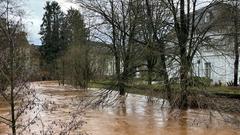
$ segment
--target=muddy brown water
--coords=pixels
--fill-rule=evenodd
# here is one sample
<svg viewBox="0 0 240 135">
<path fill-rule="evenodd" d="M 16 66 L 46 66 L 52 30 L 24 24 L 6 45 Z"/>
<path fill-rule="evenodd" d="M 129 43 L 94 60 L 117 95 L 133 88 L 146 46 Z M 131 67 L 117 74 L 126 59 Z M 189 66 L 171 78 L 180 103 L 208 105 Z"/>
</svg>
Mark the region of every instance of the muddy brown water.
<svg viewBox="0 0 240 135">
<path fill-rule="evenodd" d="M 125 106 L 108 107 L 101 109 L 88 109 L 82 119 L 87 122 L 85 123 L 80 131 L 79 130 L 71 134 L 79 134 L 79 132 L 85 132 L 91 135 L 240 135 L 239 123 L 223 122 L 227 119 L 216 112 L 212 112 L 213 115 L 209 115 L 209 111 L 205 110 L 189 110 L 182 112 L 177 110 L 170 112 L 166 109 L 161 109 L 159 103 L 153 104 L 149 103 L 147 97 L 133 94 L 129 94 L 126 99 Z M 75 109 L 81 96 L 86 95 L 84 91 L 74 89 L 69 86 L 65 87 L 61 86 L 54 82 L 36 82 L 32 84 L 37 91 L 37 96 L 41 104 L 44 104 L 45 108 L 51 108 L 46 110 L 40 111 L 38 115 L 41 116 L 41 122 L 47 125 L 51 125 L 58 121 L 68 121 L 70 112 Z M 37 134 L 41 134 L 41 130 L 47 131 L 50 126 L 44 126 L 38 123 L 27 130 L 23 134 L 29 135 L 33 133 Z M 9 108 L 3 101 L 1 101 L 0 108 L 0 115 L 7 115 Z M 7 135 L 11 129 L 3 124 L 0 124 L 0 135 Z M 240 118 L 240 114 L 227 114 L 225 115 L 236 119 Z M 32 118 L 36 115 L 30 112 L 22 119 Z M 31 110 L 37 112 L 39 108 L 35 110 Z"/>
</svg>

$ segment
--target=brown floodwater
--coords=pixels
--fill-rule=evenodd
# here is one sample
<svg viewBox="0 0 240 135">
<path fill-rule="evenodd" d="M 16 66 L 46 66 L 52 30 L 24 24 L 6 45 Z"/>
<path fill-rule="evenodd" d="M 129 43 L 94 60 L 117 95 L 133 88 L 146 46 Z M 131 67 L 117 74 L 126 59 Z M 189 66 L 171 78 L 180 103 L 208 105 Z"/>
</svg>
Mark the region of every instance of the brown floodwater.
<svg viewBox="0 0 240 135">
<path fill-rule="evenodd" d="M 81 132 L 85 132 L 91 135 L 240 135 L 240 130 L 239 123 L 233 122 L 235 120 L 240 118 L 240 114 L 220 114 L 216 112 L 211 112 L 207 110 L 193 110 L 181 111 L 175 110 L 171 112 L 168 110 L 161 107 L 163 100 L 158 100 L 157 103 L 150 103 L 148 97 L 132 94 L 128 94 L 124 105 L 114 105 L 116 106 L 94 109 L 87 109 L 84 113 L 80 111 L 76 113 L 83 113 L 82 117 L 77 118 L 85 121 L 82 128 L 70 134 L 78 135 Z M 34 82 L 31 87 L 36 88 L 38 101 L 42 106 L 36 108 L 25 114 L 21 119 L 32 119 L 37 115 L 41 122 L 37 122 L 31 126 L 21 134 L 27 135 L 34 134 L 41 134 L 51 129 L 57 132 L 54 134 L 59 134 L 60 128 L 57 126 L 53 127 L 57 122 L 62 123 L 70 121 L 71 117 L 69 117 L 73 110 L 77 110 L 77 107 L 82 98 L 81 97 L 88 95 L 86 92 L 72 88 L 68 86 L 63 87 L 54 82 Z M 0 108 L 0 115 L 8 115 L 9 107 L 1 99 Z M 10 129 L 3 124 L 0 124 L 0 134 L 4 135 L 9 133 Z"/>
</svg>

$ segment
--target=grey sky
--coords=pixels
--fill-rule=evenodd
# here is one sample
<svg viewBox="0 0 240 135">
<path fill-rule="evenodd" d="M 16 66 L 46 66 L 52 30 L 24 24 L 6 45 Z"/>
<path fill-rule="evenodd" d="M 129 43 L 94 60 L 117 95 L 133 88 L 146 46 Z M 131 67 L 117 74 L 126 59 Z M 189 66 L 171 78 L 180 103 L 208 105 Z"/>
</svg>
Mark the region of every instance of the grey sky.
<svg viewBox="0 0 240 135">
<path fill-rule="evenodd" d="M 38 34 L 40 30 L 40 26 L 42 22 L 42 17 L 44 13 L 43 7 L 45 6 L 46 1 L 54 1 L 52 0 L 26 0 L 26 3 L 25 1 L 24 5 L 25 8 L 26 14 L 24 18 L 24 22 L 26 31 L 28 34 L 28 39 L 31 45 L 32 44 L 40 45 L 41 43 L 40 39 L 40 35 Z M 64 12 L 71 7 L 73 7 L 77 8 L 78 7 L 74 4 L 70 2 L 67 1 L 69 0 L 54 0 L 57 1 L 60 5 L 61 7 Z"/>
<path fill-rule="evenodd" d="M 28 39 L 31 45 L 32 44 L 41 45 L 40 36 L 38 33 L 40 32 L 40 26 L 42 22 L 42 18 L 44 13 L 43 7 L 44 8 L 46 1 L 54 1 L 52 0 L 21 0 L 25 2 L 24 4 L 24 8 L 26 12 L 25 18 L 24 19 L 25 29 L 28 34 Z M 77 5 L 70 2 L 70 0 L 54 0 L 57 1 L 59 3 L 63 11 L 65 12 L 71 7 L 78 8 L 78 6 Z M 210 0 L 199 0 L 200 3 L 204 1 L 204 2 L 208 2 Z M 207 5 L 206 4 L 206 3 L 202 3 L 201 6 Z"/>
</svg>

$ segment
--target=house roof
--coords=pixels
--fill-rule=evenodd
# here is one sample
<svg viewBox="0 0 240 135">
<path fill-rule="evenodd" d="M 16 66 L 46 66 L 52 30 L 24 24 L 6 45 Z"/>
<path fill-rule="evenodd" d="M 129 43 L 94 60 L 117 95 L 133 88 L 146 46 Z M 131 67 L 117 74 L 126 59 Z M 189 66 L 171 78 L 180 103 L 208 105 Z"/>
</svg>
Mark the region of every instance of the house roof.
<svg viewBox="0 0 240 135">
<path fill-rule="evenodd" d="M 233 19 L 235 15 L 233 13 L 236 8 L 238 8 L 237 10 L 239 10 L 238 12 L 240 13 L 240 9 L 239 8 L 232 5 L 231 3 L 215 2 L 207 6 L 202 8 L 196 11 L 197 17 L 199 17 L 201 19 L 199 24 L 198 27 L 199 29 L 203 29 L 209 27 L 211 27 L 210 31 L 217 31 L 226 29 L 233 24 Z"/>
</svg>

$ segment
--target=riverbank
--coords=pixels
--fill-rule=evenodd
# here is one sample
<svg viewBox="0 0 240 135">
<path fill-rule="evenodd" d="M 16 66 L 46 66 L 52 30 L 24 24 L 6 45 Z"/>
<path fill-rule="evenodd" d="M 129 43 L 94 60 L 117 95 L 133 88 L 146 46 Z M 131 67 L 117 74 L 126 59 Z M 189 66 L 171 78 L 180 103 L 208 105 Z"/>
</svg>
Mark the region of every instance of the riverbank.
<svg viewBox="0 0 240 135">
<path fill-rule="evenodd" d="M 209 93 L 209 94 L 231 98 L 239 99 L 240 101 L 240 87 L 226 86 L 209 86 L 207 87 L 192 87 L 191 89 L 195 90 L 196 91 L 204 91 Z M 127 85 L 126 87 L 128 92 L 130 93 L 144 95 L 148 95 L 152 93 L 157 91 L 160 92 L 163 90 L 163 86 L 162 86 L 159 84 L 155 83 L 151 85 L 145 84 L 147 83 L 134 82 L 130 85 Z M 94 88 L 106 88 L 110 87 L 114 85 L 114 82 L 112 82 L 109 80 L 101 80 L 99 81 L 91 81 L 89 85 L 89 87 Z M 178 86 L 174 85 L 172 86 L 175 91 L 177 91 L 177 87 L 180 87 Z"/>
<path fill-rule="evenodd" d="M 197 97 L 193 97 L 196 101 L 197 100 L 201 107 L 205 108 L 209 108 L 215 110 L 225 112 L 236 113 L 240 113 L 240 105 L 239 107 L 240 101 L 240 87 L 236 87 L 218 86 L 208 86 L 210 87 L 202 88 L 191 88 L 194 94 L 199 93 L 199 95 L 194 95 Z M 138 82 L 137 86 L 135 82 L 135 85 L 130 85 L 126 87 L 126 91 L 129 93 L 133 94 L 137 94 L 146 96 L 155 97 L 161 97 L 161 93 L 163 93 L 163 90 L 161 85 L 157 84 L 148 85 L 143 83 L 139 84 Z M 111 88 L 114 84 L 110 81 L 104 80 L 106 81 L 100 81 L 90 82 L 90 83 L 89 87 L 94 88 L 100 89 Z M 175 86 L 175 93 L 178 93 L 178 88 L 177 90 Z M 192 96 L 191 98 L 190 96 L 190 101 L 192 98 Z"/>
</svg>

